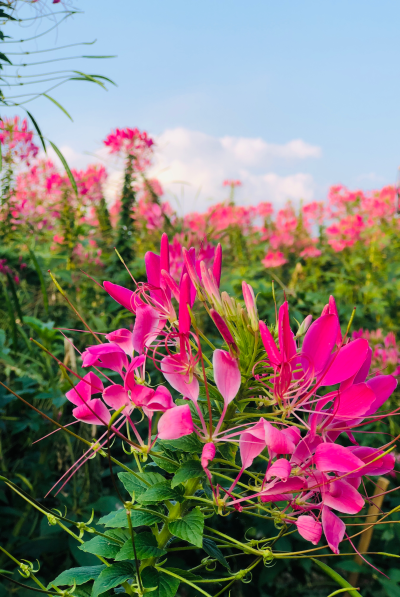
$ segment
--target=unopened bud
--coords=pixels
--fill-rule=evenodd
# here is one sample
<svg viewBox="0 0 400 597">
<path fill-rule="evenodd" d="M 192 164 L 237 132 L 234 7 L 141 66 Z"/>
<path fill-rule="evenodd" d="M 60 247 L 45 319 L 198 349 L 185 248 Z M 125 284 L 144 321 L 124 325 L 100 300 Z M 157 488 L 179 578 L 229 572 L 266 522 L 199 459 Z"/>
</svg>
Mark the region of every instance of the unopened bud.
<svg viewBox="0 0 400 597">
<path fill-rule="evenodd" d="M 300 325 L 297 333 L 296 336 L 298 338 L 302 336 L 306 333 L 312 322 L 312 316 L 310 313 L 303 321 Z"/>
<path fill-rule="evenodd" d="M 247 311 L 250 321 L 251 327 L 254 332 L 258 330 L 258 313 L 256 305 L 256 301 L 252 287 L 244 281 L 242 283 L 242 290 L 245 303 Z"/>
</svg>

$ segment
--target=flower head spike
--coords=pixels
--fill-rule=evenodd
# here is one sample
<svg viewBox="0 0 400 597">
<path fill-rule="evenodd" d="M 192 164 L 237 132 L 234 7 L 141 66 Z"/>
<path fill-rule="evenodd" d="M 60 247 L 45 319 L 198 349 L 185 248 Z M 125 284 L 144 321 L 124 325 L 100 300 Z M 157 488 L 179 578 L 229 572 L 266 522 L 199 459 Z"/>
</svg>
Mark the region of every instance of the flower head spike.
<svg viewBox="0 0 400 597">
<path fill-rule="evenodd" d="M 249 316 L 251 325 L 253 331 L 257 331 L 259 327 L 257 307 L 256 306 L 256 302 L 253 289 L 250 285 L 243 281 L 242 284 L 242 290 L 247 312 Z"/>
</svg>

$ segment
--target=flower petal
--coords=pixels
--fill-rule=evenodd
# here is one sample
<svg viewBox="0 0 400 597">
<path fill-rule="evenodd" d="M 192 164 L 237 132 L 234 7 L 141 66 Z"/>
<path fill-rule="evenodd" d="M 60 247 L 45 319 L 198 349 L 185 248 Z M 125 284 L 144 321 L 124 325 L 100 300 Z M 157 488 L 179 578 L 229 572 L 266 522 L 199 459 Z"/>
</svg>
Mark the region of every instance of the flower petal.
<svg viewBox="0 0 400 597">
<path fill-rule="evenodd" d="M 237 360 L 232 357 L 229 352 L 218 349 L 213 352 L 213 360 L 214 378 L 218 389 L 222 396 L 223 396 L 225 405 L 229 404 L 234 399 L 238 392 L 241 384 L 241 376 Z"/>
<path fill-rule="evenodd" d="M 302 515 L 297 518 L 296 524 L 299 534 L 305 539 L 311 542 L 312 544 L 317 545 L 321 537 L 322 533 L 322 524 L 309 515 Z"/>
<path fill-rule="evenodd" d="M 342 520 L 335 515 L 329 508 L 325 506 L 322 510 L 322 525 L 326 539 L 330 548 L 335 554 L 339 554 L 338 544 L 343 540 L 346 528 Z"/>
<path fill-rule="evenodd" d="M 193 432 L 194 428 L 189 405 L 184 405 L 182 406 L 177 406 L 166 411 L 160 418 L 158 424 L 158 437 L 161 439 L 177 439 Z"/>
</svg>

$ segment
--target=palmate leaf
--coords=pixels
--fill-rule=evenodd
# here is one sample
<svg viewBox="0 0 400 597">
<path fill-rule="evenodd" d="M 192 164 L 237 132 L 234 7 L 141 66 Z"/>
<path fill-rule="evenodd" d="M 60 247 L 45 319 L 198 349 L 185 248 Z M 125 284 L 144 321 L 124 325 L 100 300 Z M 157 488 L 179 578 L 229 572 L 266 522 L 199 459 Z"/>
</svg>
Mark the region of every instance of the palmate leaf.
<svg viewBox="0 0 400 597">
<path fill-rule="evenodd" d="M 100 574 L 106 567 L 105 565 L 99 565 L 97 566 L 91 566 L 71 568 L 71 569 L 64 571 L 53 581 L 49 583 L 47 588 L 50 589 L 51 585 L 58 586 L 73 586 L 74 584 L 81 585 L 91 580 L 96 580 Z"/>
<path fill-rule="evenodd" d="M 177 537 L 186 541 L 198 547 L 202 547 L 203 543 L 204 521 L 204 516 L 199 507 L 196 507 L 181 519 L 176 520 L 169 523 L 168 527 L 171 533 Z"/>
<path fill-rule="evenodd" d="M 128 580 L 135 578 L 135 566 L 129 562 L 118 562 L 106 568 L 99 575 L 94 583 L 92 591 L 92 597 L 97 597 L 109 590 L 119 586 Z"/>
<path fill-rule="evenodd" d="M 166 554 L 166 550 L 159 548 L 155 537 L 151 532 L 142 532 L 134 536 L 137 556 L 140 560 L 154 557 L 156 558 Z M 129 539 L 120 550 L 114 559 L 118 561 L 130 560 L 134 559 L 134 553 L 131 539 Z"/>
<path fill-rule="evenodd" d="M 128 528 L 129 526 L 125 509 L 122 509 L 115 512 L 112 512 L 101 518 L 98 522 L 109 528 Z M 131 519 L 132 527 L 144 526 L 150 526 L 162 520 L 160 516 L 155 512 L 154 514 L 147 512 L 143 512 L 139 510 L 131 510 Z"/>
<path fill-rule="evenodd" d="M 151 597 L 175 597 L 180 584 L 179 580 L 160 571 L 153 567 L 146 567 L 142 572 L 141 576 L 144 588 L 151 588 L 156 587 L 158 588 L 150 593 Z"/>
<path fill-rule="evenodd" d="M 119 544 L 111 540 L 107 540 L 105 537 L 97 536 L 92 539 L 79 546 L 79 549 L 84 552 L 108 558 L 114 558 L 122 547 Z"/>
<path fill-rule="evenodd" d="M 180 484 L 188 480 L 195 478 L 199 478 L 205 476 L 204 471 L 199 460 L 189 460 L 182 464 L 177 471 L 174 476 L 171 482 L 171 487 L 173 488 Z"/>
</svg>

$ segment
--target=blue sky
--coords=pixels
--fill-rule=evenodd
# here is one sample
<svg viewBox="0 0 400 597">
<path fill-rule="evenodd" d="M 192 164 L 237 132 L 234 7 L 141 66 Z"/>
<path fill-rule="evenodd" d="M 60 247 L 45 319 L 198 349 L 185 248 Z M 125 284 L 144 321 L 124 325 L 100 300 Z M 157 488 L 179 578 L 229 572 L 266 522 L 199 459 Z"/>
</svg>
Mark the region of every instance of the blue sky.
<svg viewBox="0 0 400 597">
<path fill-rule="evenodd" d="M 153 0 L 145 2 L 121 0 L 111 3 L 101 0 L 82 0 L 79 6 L 85 12 L 60 27 L 57 35 L 50 34 L 51 42 L 61 44 L 98 38 L 95 46 L 85 47 L 83 53 L 116 54 L 117 58 L 105 61 L 76 60 L 73 64 L 76 69 L 110 76 L 119 86 L 105 92 L 89 84 L 71 83 L 55 91 L 53 96 L 66 107 L 75 120 L 73 124 L 44 98 L 30 105 L 47 135 L 63 148 L 69 148 L 72 161 L 78 162 L 83 151 L 96 152 L 110 128 L 136 125 L 164 138 L 164 148 L 174 146 L 176 136 L 169 137 L 166 131 L 186 130 L 185 140 L 176 159 L 182 163 L 185 158 L 184 145 L 189 144 L 187 156 L 192 168 L 178 168 L 173 174 L 192 175 L 198 185 L 204 175 L 207 194 L 218 177 L 204 174 L 213 162 L 205 158 L 208 145 L 219 139 L 259 139 L 276 149 L 298 138 L 311 150 L 295 155 L 270 150 L 267 157 L 243 165 L 237 155 L 234 160 L 218 151 L 218 174 L 250 173 L 248 192 L 263 185 L 261 175 L 272 174 L 281 179 L 301 174 L 307 177 L 309 197 L 320 199 L 330 184 L 342 183 L 352 187 L 371 188 L 393 183 L 400 165 L 399 70 L 400 47 L 399 43 L 400 3 L 396 0 L 298 0 L 272 1 L 204 0 L 200 2 Z M 195 145 L 199 140 L 193 132 L 202 132 L 203 152 Z M 193 169 L 198 160 L 203 160 L 201 170 L 195 174 Z M 169 149 L 164 154 L 163 169 L 168 168 Z M 73 55 L 79 52 L 73 49 L 59 55 Z"/>
</svg>

